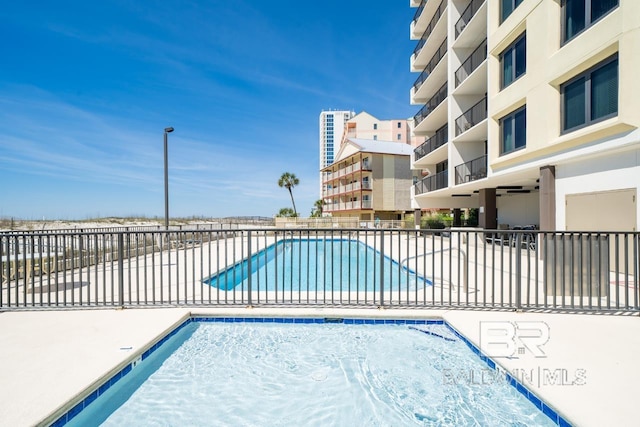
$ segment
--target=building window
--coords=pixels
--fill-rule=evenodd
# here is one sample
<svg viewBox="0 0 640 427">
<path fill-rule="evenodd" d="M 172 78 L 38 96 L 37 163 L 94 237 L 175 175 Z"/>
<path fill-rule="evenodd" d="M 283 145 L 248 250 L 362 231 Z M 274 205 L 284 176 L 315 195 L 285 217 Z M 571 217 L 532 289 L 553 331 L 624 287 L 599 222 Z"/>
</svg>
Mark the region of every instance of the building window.
<svg viewBox="0 0 640 427">
<path fill-rule="evenodd" d="M 619 5 L 619 0 L 563 0 L 562 4 L 563 12 L 563 23 L 564 27 L 563 32 L 564 42 L 568 41 L 584 30 L 592 25 L 597 21 Z"/>
<path fill-rule="evenodd" d="M 521 76 L 526 73 L 526 33 L 522 35 L 508 47 L 503 52 L 500 56 L 501 68 L 501 86 L 502 88 L 506 87 Z"/>
<path fill-rule="evenodd" d="M 501 16 L 500 14 L 501 19 L 500 22 L 502 23 L 509 16 L 510 16 L 517 6 L 521 4 L 523 0 L 501 0 Z"/>
<path fill-rule="evenodd" d="M 560 87 L 562 98 L 563 130 L 565 132 L 597 122 L 617 115 L 618 111 L 618 58 L 617 54 L 565 83 Z"/>
<path fill-rule="evenodd" d="M 397 134 L 397 140 L 401 140 L 402 138 L 402 134 L 398 133 L 400 134 Z"/>
<path fill-rule="evenodd" d="M 525 106 L 504 117 L 500 120 L 501 150 L 501 155 L 507 154 L 525 147 L 526 145 L 526 106 Z"/>
<path fill-rule="evenodd" d="M 373 125 L 373 129 L 376 130 L 377 130 L 377 123 L 374 123 Z"/>
<path fill-rule="evenodd" d="M 401 129 L 402 126 L 400 125 L 403 123 L 399 122 L 397 124 L 397 128 L 400 129 Z"/>
<path fill-rule="evenodd" d="M 377 140 L 377 135 L 373 135 L 373 140 Z"/>
</svg>

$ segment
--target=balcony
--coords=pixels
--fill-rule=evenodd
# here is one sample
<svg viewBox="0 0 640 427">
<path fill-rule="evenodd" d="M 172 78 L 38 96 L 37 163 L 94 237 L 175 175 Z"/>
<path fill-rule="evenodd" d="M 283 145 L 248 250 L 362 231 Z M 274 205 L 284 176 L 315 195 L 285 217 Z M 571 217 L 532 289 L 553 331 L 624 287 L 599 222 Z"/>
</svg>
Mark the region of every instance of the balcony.
<svg viewBox="0 0 640 427">
<path fill-rule="evenodd" d="M 414 128 L 417 128 L 420 123 L 426 118 L 447 98 L 448 94 L 448 86 L 446 82 L 438 91 L 420 110 L 414 117 Z"/>
<path fill-rule="evenodd" d="M 487 118 L 487 98 L 485 97 L 478 102 L 468 110 L 456 119 L 455 123 L 456 133 L 456 137 L 469 130 Z"/>
<path fill-rule="evenodd" d="M 446 62 L 447 61 L 442 59 L 447 57 L 447 37 L 445 39 L 428 63 L 425 68 L 416 80 L 413 85 L 411 93 L 411 99 L 412 103 L 423 103 L 436 87 L 439 87 L 446 78 L 447 71 Z M 428 80 L 429 80 L 429 84 L 423 84 Z M 438 67 L 441 63 L 442 67 Z"/>
<path fill-rule="evenodd" d="M 485 39 L 471 54 L 455 72 L 455 84 L 456 88 L 464 81 L 486 60 L 487 56 L 487 40 Z"/>
<path fill-rule="evenodd" d="M 412 23 L 416 23 L 418 20 L 424 9 L 425 5 L 427 2 L 427 0 L 421 0 L 420 4 L 414 15 L 412 22 Z"/>
<path fill-rule="evenodd" d="M 414 185 L 415 189 L 415 195 L 423 194 L 424 193 L 441 189 L 448 187 L 448 171 L 446 170 L 431 176 L 425 177 Z"/>
<path fill-rule="evenodd" d="M 371 209 L 372 204 L 370 200 L 356 200 L 358 201 L 337 202 L 333 203 L 329 203 L 325 205 L 325 211 L 330 212 L 343 211 L 354 210 L 367 209 Z"/>
<path fill-rule="evenodd" d="M 425 156 L 448 142 L 448 126 L 446 125 L 441 128 L 437 130 L 435 134 L 414 150 L 414 160 L 416 162 Z"/>
<path fill-rule="evenodd" d="M 323 176 L 324 182 L 326 182 L 340 178 L 359 171 L 371 171 L 370 161 L 363 161 L 361 162 L 353 163 L 341 168 L 336 171 L 330 172 L 325 172 L 325 175 Z"/>
<path fill-rule="evenodd" d="M 437 36 L 436 41 L 441 37 L 446 37 L 446 19 L 441 19 L 447 8 L 447 0 L 442 0 L 422 35 L 415 48 L 411 57 L 412 71 L 419 71 L 426 66 L 426 58 L 431 57 L 427 49 L 422 50 L 432 35 Z"/>
<path fill-rule="evenodd" d="M 473 181 L 487 177 L 487 155 L 482 156 L 462 164 L 455 167 L 455 184 L 457 185 Z"/>
<path fill-rule="evenodd" d="M 477 46 L 478 42 L 487 37 L 488 2 L 480 0 L 472 0 L 472 1 L 462 15 L 460 19 L 456 22 L 454 32 L 455 37 L 452 44 L 454 48 L 472 48 Z"/>
<path fill-rule="evenodd" d="M 455 35 L 457 39 L 462 32 L 476 14 L 481 7 L 485 2 L 485 0 L 472 0 L 465 10 L 462 12 L 461 16 L 455 25 Z"/>
</svg>

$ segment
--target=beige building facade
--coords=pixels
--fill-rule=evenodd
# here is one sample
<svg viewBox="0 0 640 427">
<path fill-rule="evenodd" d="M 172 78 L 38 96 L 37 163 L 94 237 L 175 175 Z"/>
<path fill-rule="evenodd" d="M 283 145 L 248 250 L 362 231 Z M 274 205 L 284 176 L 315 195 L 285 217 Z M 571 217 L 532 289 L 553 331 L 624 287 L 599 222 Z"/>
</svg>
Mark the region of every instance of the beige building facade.
<svg viewBox="0 0 640 427">
<path fill-rule="evenodd" d="M 415 136 L 412 131 L 413 119 L 397 119 L 381 120 L 364 111 L 357 114 L 346 122 L 343 137 L 343 141 L 349 138 L 369 139 L 373 140 L 388 141 L 409 144 L 415 146 L 424 141 L 424 137 Z"/>
<path fill-rule="evenodd" d="M 637 198 L 640 187 L 640 81 L 636 76 L 640 61 L 640 1 L 629 0 L 412 0 L 411 5 L 417 8 L 410 31 L 417 44 L 411 59 L 411 70 L 420 73 L 411 91 L 411 103 L 423 106 L 414 118 L 414 134 L 428 138 L 414 151 L 413 166 L 428 175 L 412 188 L 414 208 L 479 208 L 481 227 L 494 228 L 501 224 L 512 226 L 533 224 L 547 230 L 637 230 L 640 219 Z"/>
</svg>

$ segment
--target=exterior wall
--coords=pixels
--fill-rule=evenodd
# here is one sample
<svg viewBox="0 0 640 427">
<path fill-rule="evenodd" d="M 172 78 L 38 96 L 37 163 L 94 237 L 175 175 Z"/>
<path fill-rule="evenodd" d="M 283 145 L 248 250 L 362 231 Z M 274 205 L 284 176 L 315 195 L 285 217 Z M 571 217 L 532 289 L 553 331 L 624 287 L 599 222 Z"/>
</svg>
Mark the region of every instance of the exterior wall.
<svg viewBox="0 0 640 427">
<path fill-rule="evenodd" d="M 390 141 L 409 144 L 414 144 L 421 141 L 425 138 L 415 138 L 412 134 L 410 124 L 411 120 L 405 119 L 401 119 L 381 120 L 364 111 L 351 118 L 346 124 L 346 131 L 343 135 L 343 140 L 347 138 L 376 139 L 382 141 Z"/>
<path fill-rule="evenodd" d="M 391 179 L 394 184 L 394 210 L 407 211 L 412 210 L 411 203 L 411 194 L 410 189 L 412 182 L 412 172 L 410 168 L 410 159 L 406 156 L 393 156 L 394 166 L 394 177 Z"/>
<path fill-rule="evenodd" d="M 538 193 L 530 193 L 528 194 L 506 194 L 502 195 L 496 199 L 496 204 L 498 212 L 498 225 L 506 224 L 510 227 L 516 226 L 533 225 L 539 226 L 538 222 L 539 200 Z"/>
<path fill-rule="evenodd" d="M 556 187 L 557 201 L 556 222 L 558 230 L 566 230 L 566 219 L 565 202 L 567 195 L 586 193 L 592 193 L 631 188 L 636 188 L 636 194 L 640 195 L 640 147 L 633 150 L 616 152 L 606 155 L 564 165 L 556 168 Z M 615 221 L 616 206 L 609 207 L 611 214 L 611 220 Z M 640 222 L 640 210 L 636 209 L 636 230 Z M 583 215 L 589 215 L 586 211 Z"/>
<path fill-rule="evenodd" d="M 381 155 L 372 156 L 372 199 L 372 206 L 375 211 L 380 211 L 385 209 L 384 200 L 385 193 L 384 192 L 384 161 Z"/>
<path fill-rule="evenodd" d="M 527 105 L 527 148 L 500 157 L 500 144 L 490 144 L 489 161 L 493 171 L 516 167 L 525 162 L 544 156 L 548 156 L 640 127 L 640 82 L 635 76 L 640 65 L 640 57 L 637 53 L 640 46 L 640 2 L 633 0 L 620 0 L 620 6 L 565 44 L 561 45 L 561 32 L 562 14 L 560 2 L 548 0 L 544 1 L 525 1 L 499 26 L 499 2 L 490 2 L 489 17 L 489 87 L 490 105 L 489 140 L 499 142 L 499 119 L 523 105 Z M 619 56 L 619 87 L 625 89 L 619 91 L 618 116 L 562 135 L 561 122 L 561 98 L 560 87 L 563 83 L 617 52 Z M 499 54 L 524 31 L 527 35 L 527 61 L 525 74 L 505 89 L 500 90 L 500 69 Z"/>
</svg>

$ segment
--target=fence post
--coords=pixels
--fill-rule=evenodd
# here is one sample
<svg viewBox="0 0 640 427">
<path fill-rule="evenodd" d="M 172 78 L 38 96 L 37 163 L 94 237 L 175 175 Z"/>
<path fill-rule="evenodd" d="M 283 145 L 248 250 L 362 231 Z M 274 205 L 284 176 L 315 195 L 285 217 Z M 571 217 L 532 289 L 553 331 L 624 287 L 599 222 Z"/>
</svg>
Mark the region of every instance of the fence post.
<svg viewBox="0 0 640 427">
<path fill-rule="evenodd" d="M 515 294 L 516 300 L 516 310 L 521 310 L 522 308 L 521 298 L 522 276 L 522 262 L 521 258 L 522 254 L 522 233 L 516 233 L 516 256 L 515 265 L 516 283 L 515 281 L 516 290 Z"/>
<path fill-rule="evenodd" d="M 380 296 L 380 307 L 384 306 L 384 290 L 383 292 L 384 284 L 384 232 L 381 230 L 379 230 L 380 234 L 380 267 L 379 265 L 380 273 L 380 290 L 379 288 Z M 376 234 L 379 231 L 375 231 Z"/>
<path fill-rule="evenodd" d="M 118 235 L 118 285 L 119 291 L 118 304 L 120 308 L 124 308 L 124 235 L 122 231 Z"/>
<path fill-rule="evenodd" d="M 247 258 L 247 276 L 248 298 L 248 306 L 252 306 L 252 244 L 251 246 L 252 241 L 251 230 L 248 230 L 247 233 L 248 237 L 247 250 L 248 253 Z"/>
</svg>

